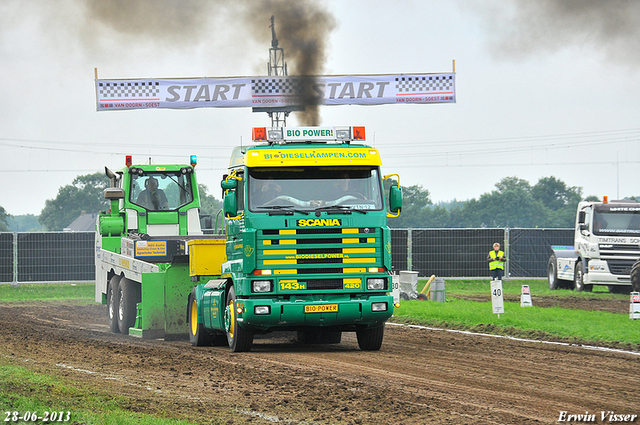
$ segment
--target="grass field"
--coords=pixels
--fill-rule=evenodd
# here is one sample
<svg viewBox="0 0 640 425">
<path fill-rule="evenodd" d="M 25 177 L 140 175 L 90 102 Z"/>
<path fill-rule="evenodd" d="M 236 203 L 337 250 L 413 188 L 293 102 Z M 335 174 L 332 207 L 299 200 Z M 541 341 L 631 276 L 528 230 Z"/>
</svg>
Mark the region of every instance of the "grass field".
<svg viewBox="0 0 640 425">
<path fill-rule="evenodd" d="M 94 298 L 94 292 L 95 284 L 92 282 L 89 283 L 71 284 L 22 284 L 16 287 L 6 284 L 0 285 L 0 302 L 17 302 L 48 301 L 61 300 L 70 301 L 75 303 L 92 302 Z"/>
<path fill-rule="evenodd" d="M 520 295 L 521 289 L 521 285 L 529 285 L 532 294 L 539 296 L 551 296 L 559 298 L 566 297 L 580 297 L 589 298 L 596 294 L 599 298 L 606 299 L 628 299 L 628 295 L 618 294 L 611 294 L 605 286 L 593 286 L 593 292 L 578 292 L 570 290 L 549 290 L 547 279 L 514 279 L 503 281 L 503 290 L 505 295 L 511 294 L 516 295 Z M 447 293 L 462 295 L 490 295 L 490 280 L 486 279 L 446 279 L 446 289 Z M 421 291 L 428 280 L 420 280 L 418 286 L 418 290 Z"/>
<path fill-rule="evenodd" d="M 582 341 L 592 344 L 611 345 L 640 350 L 640 320 L 630 320 L 628 313 L 624 314 L 555 307 L 536 307 L 521 307 L 519 302 L 504 302 L 505 312 L 499 315 L 493 313 L 491 301 L 479 302 L 455 297 L 456 295 L 470 297 L 490 295 L 490 280 L 446 280 L 447 301 L 443 303 L 412 300 L 401 302 L 401 307 L 394 311 L 394 320 L 400 322 L 447 328 L 468 330 L 524 337 L 549 338 L 573 341 Z M 588 300 L 596 297 L 601 300 L 629 300 L 629 296 L 622 294 L 612 294 L 604 287 L 595 287 L 592 293 L 563 290 L 550 291 L 546 280 L 513 280 L 503 282 L 503 291 L 505 295 L 519 296 L 523 284 L 529 285 L 531 293 L 534 297 L 551 297 L 561 300 L 568 297 Z M 423 287 L 426 281 L 420 281 L 418 287 L 420 291 Z"/>
<path fill-rule="evenodd" d="M 172 425 L 190 424 L 190 422 L 164 418 L 161 411 L 156 415 L 133 413 L 126 398 L 110 393 L 102 392 L 94 387 L 87 388 L 65 378 L 34 372 L 22 367 L 6 364 L 0 358 L 0 415 L 0 419 L 6 423 L 40 423 L 44 421 L 32 419 L 18 421 L 17 417 L 28 413 L 30 417 L 43 417 L 49 411 L 49 423 L 88 424 L 122 424 L 145 425 L 149 424 Z M 50 406 L 56 406 L 54 411 Z"/>
</svg>

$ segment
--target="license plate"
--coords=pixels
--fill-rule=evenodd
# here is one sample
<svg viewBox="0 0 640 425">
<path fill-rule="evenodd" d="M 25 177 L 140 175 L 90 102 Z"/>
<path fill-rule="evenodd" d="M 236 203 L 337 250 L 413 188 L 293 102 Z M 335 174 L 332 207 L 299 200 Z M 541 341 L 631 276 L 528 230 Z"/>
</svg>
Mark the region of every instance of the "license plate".
<svg viewBox="0 0 640 425">
<path fill-rule="evenodd" d="M 319 313 L 338 312 L 338 304 L 321 304 L 319 305 L 305 305 L 304 310 L 305 313 Z"/>
</svg>

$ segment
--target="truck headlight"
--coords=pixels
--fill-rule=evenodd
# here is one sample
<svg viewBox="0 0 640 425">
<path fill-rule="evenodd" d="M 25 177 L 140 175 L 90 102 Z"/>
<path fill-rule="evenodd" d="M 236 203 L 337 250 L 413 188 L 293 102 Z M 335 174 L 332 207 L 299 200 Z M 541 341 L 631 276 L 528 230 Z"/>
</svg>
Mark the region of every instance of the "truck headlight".
<svg viewBox="0 0 640 425">
<path fill-rule="evenodd" d="M 383 312 L 388 310 L 388 306 L 386 302 L 377 302 L 371 304 L 371 308 L 372 312 Z"/>
<path fill-rule="evenodd" d="M 272 290 L 272 281 L 266 280 L 256 280 L 252 282 L 252 292 L 256 293 L 260 293 L 271 292 Z"/>
<path fill-rule="evenodd" d="M 386 279 L 382 278 L 368 278 L 367 281 L 367 289 L 370 290 L 385 290 L 386 288 Z"/>
<path fill-rule="evenodd" d="M 270 306 L 255 306 L 254 309 L 254 314 L 257 315 L 266 315 L 270 314 Z"/>
</svg>

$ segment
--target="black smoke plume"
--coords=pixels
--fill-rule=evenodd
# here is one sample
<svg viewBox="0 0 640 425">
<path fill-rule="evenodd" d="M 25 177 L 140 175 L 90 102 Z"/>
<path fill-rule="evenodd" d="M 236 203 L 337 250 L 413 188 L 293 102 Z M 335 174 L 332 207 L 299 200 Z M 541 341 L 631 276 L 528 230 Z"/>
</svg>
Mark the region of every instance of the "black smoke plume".
<svg viewBox="0 0 640 425">
<path fill-rule="evenodd" d="M 179 43 L 197 44 L 209 32 L 246 32 L 241 38 L 252 38 L 264 46 L 264 58 L 268 58 L 268 49 L 271 43 L 270 17 L 275 16 L 277 35 L 284 52 L 290 75 L 305 76 L 298 96 L 304 109 L 298 116 L 301 125 L 316 125 L 320 124 L 319 101 L 312 88 L 317 77 L 323 73 L 329 35 L 336 26 L 335 18 L 323 7 L 321 2 L 308 0 L 228 0 L 206 1 L 162 0 L 81 0 L 90 21 L 120 33 L 151 40 L 159 44 L 168 45 Z M 213 21 L 224 15 L 225 26 Z M 238 54 L 247 53 L 243 46 L 238 45 Z"/>
<path fill-rule="evenodd" d="M 316 81 L 317 77 L 323 74 L 328 39 L 331 32 L 336 26 L 336 22 L 333 16 L 321 7 L 319 2 L 304 1 L 264 0 L 257 2 L 252 2 L 250 18 L 257 38 L 267 46 L 272 34 L 268 27 L 270 17 L 274 15 L 277 35 L 285 56 L 291 75 L 304 76 L 298 96 L 305 110 L 299 113 L 298 119 L 302 125 L 320 125 L 319 106 L 320 101 L 312 88 Z"/>
</svg>

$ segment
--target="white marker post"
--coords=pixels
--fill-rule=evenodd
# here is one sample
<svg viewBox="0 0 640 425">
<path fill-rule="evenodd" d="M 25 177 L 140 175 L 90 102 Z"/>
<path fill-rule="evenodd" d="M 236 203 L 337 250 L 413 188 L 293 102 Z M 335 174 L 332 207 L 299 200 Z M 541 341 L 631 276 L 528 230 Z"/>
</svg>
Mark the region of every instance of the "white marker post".
<svg viewBox="0 0 640 425">
<path fill-rule="evenodd" d="M 491 283 L 492 305 L 494 314 L 498 314 L 498 319 L 501 313 L 504 313 L 504 306 L 502 284 L 502 280 L 492 280 Z"/>
<path fill-rule="evenodd" d="M 395 274 L 392 274 L 392 291 L 393 301 L 395 306 L 399 306 L 400 302 L 400 288 L 399 275 Z"/>
<path fill-rule="evenodd" d="M 520 302 L 521 307 L 532 307 L 532 300 L 530 292 L 530 288 L 529 285 L 522 285 L 521 288 L 521 304 Z"/>
<path fill-rule="evenodd" d="M 631 292 L 630 295 L 630 319 L 640 319 L 640 292 Z"/>
</svg>

